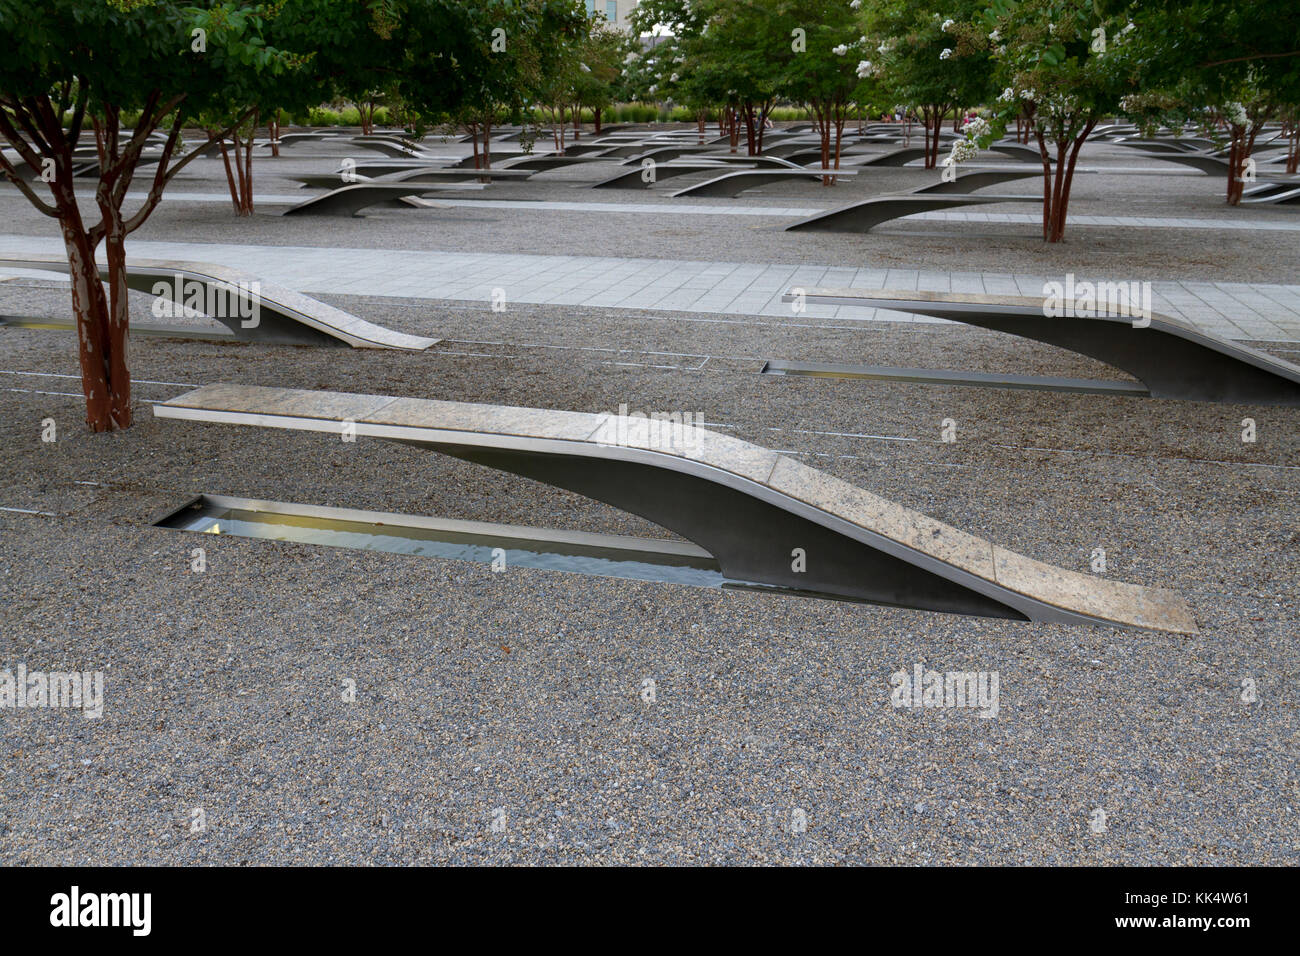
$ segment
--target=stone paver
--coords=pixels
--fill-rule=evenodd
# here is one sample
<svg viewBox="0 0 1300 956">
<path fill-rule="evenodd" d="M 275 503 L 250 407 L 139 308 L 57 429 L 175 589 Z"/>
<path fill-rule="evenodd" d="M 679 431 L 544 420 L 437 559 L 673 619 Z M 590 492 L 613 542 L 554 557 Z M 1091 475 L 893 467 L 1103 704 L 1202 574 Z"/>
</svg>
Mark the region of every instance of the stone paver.
<svg viewBox="0 0 1300 956">
<path fill-rule="evenodd" d="M 1063 281 L 1064 277 L 983 273 L 953 273 L 899 269 L 861 269 L 803 264 L 766 264 L 583 256 L 388 250 L 135 241 L 129 246 L 132 256 L 212 262 L 251 273 L 303 293 L 369 295 L 490 302 L 495 289 L 504 290 L 506 303 L 563 304 L 767 316 L 792 316 L 792 306 L 780 300 L 789 288 L 840 285 L 856 288 L 970 292 L 1000 295 L 1041 296 L 1044 281 Z M 1300 342 L 1300 285 L 1225 283 L 1206 280 L 1152 282 L 1152 310 L 1193 323 L 1208 332 L 1228 338 Z M 864 307 L 809 307 L 806 316 L 848 321 L 941 321 Z M 0 252 L 61 254 L 63 244 L 52 238 L 0 235 Z M 1075 281 L 1113 281 L 1135 277 L 1079 275 Z M 50 274 L 11 272 L 48 279 Z"/>
</svg>

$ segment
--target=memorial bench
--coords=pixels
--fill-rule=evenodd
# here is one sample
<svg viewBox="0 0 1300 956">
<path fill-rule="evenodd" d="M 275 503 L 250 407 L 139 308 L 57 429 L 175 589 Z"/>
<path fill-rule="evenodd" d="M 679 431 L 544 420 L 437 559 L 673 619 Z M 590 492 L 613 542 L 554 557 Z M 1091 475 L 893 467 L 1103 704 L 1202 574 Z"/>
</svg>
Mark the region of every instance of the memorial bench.
<svg viewBox="0 0 1300 956">
<path fill-rule="evenodd" d="M 127 285 L 132 290 L 153 295 L 165 288 L 165 298 L 175 302 L 179 285 L 183 307 L 190 283 L 196 283 L 204 290 L 203 299 L 236 296 L 240 306 L 209 317 L 228 327 L 238 340 L 267 344 L 319 345 L 420 351 L 440 340 L 410 335 L 385 328 L 292 290 L 274 285 L 244 272 L 209 263 L 144 259 L 130 259 L 127 263 Z M 68 273 L 68 260 L 61 256 L 29 255 L 25 256 L 0 256 L 0 268 L 6 267 Z M 256 304 L 257 324 L 246 327 L 247 318 Z M 107 277 L 107 266 L 100 266 L 101 277 Z"/>
<path fill-rule="evenodd" d="M 764 448 L 731 437 L 681 424 L 618 416 L 379 396 L 213 383 L 154 406 L 158 418 L 340 434 L 345 426 L 355 437 L 376 437 L 435 451 L 563 488 L 638 515 L 694 542 L 717 560 L 725 576 L 736 584 L 908 608 L 1018 620 L 1142 628 L 1189 634 L 1197 631 L 1189 606 L 1174 592 L 1122 583 L 1055 567 L 1012 552 Z"/>
<path fill-rule="evenodd" d="M 747 190 L 777 182 L 802 179 L 820 181 L 824 175 L 849 176 L 856 174 L 854 170 L 834 170 L 825 172 L 799 169 L 761 169 L 732 172 L 680 190 L 671 194 L 674 198 L 686 196 L 719 196 L 734 197 Z"/>
<path fill-rule="evenodd" d="M 1300 407 L 1300 367 L 1248 346 L 1214 336 L 1185 322 L 1153 312 L 1148 317 L 1119 304 L 1107 304 L 1105 315 L 1079 315 L 1087 310 L 1068 301 L 1059 304 L 1065 317 L 1047 317 L 1043 299 L 935 292 L 819 288 L 787 292 L 782 301 L 803 300 L 810 304 L 854 306 L 924 315 L 996 330 L 1079 353 L 1126 372 L 1141 382 L 1150 397 L 1198 401 L 1252 403 Z"/>
</svg>

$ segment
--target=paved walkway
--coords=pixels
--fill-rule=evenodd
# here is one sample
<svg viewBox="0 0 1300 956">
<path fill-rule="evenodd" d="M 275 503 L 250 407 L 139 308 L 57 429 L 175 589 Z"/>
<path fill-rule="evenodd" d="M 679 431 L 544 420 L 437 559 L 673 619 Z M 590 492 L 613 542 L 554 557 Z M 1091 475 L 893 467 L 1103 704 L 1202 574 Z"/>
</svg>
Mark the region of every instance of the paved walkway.
<svg viewBox="0 0 1300 956">
<path fill-rule="evenodd" d="M 301 292 L 462 300 L 488 303 L 498 288 L 510 302 L 790 317 L 792 307 L 779 301 L 788 288 L 825 286 L 962 292 L 1041 297 L 1045 281 L 1063 281 L 1064 277 L 795 265 L 582 256 L 452 252 L 132 241 L 128 250 L 137 257 L 211 262 L 239 269 Z M 1300 285 L 1176 281 L 1152 283 L 1152 308 L 1227 338 L 1300 342 Z M 802 318 L 873 321 L 940 321 L 880 310 L 809 305 Z M 62 243 L 56 239 L 0 234 L 0 252 L 62 254 Z M 1078 280 L 1122 281 L 1139 276 L 1078 276 Z M 48 279 L 51 274 L 21 273 Z"/>
</svg>

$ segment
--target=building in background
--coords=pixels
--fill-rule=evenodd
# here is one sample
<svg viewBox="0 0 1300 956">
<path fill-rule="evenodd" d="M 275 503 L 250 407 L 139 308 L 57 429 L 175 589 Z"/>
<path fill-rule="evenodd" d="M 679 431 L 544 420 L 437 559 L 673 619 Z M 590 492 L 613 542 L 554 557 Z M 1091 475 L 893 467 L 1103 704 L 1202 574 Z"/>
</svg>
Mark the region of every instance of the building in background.
<svg viewBox="0 0 1300 956">
<path fill-rule="evenodd" d="M 586 0 L 586 9 L 589 14 L 594 12 L 603 14 L 609 21 L 625 31 L 631 29 L 628 20 L 628 16 L 639 0 Z"/>
</svg>

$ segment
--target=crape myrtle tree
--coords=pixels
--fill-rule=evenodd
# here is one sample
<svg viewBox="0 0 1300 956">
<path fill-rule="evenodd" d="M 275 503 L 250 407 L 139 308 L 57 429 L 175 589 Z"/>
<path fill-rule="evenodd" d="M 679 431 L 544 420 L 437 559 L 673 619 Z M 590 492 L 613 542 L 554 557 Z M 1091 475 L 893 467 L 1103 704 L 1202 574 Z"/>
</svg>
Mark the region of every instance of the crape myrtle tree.
<svg viewBox="0 0 1300 956">
<path fill-rule="evenodd" d="M 602 16 L 588 20 L 587 32 L 579 44 L 578 53 L 580 65 L 574 88 L 574 139 L 580 138 L 582 109 L 589 109 L 592 113 L 595 134 L 600 135 L 603 112 L 616 102 L 615 95 L 620 87 L 623 61 L 627 51 L 628 37 Z"/>
<path fill-rule="evenodd" d="M 693 83 L 704 98 L 731 111 L 733 152 L 736 143 L 735 118 L 744 123 L 748 155 L 761 154 L 766 122 L 782 91 L 782 83 L 796 50 L 806 42 L 803 35 L 794 33 L 786 0 L 695 0 L 691 5 L 699 11 L 699 30 L 683 39 L 684 61 L 678 73 L 687 71 L 693 75 Z"/>
<path fill-rule="evenodd" d="M 1209 120 L 1207 131 L 1227 142 L 1226 202 L 1232 206 L 1240 202 L 1245 183 L 1245 173 L 1258 136 L 1267 123 L 1295 118 L 1300 99 L 1300 5 L 1290 0 L 1099 0 L 1103 9 L 1134 24 L 1128 42 L 1141 90 L 1127 103 L 1138 114 L 1151 112 L 1150 92 L 1159 91 L 1177 102 L 1177 108 L 1167 110 L 1169 123 L 1189 117 Z M 1288 172 L 1296 171 L 1294 145 L 1288 157 Z"/>
<path fill-rule="evenodd" d="M 89 427 L 96 432 L 128 427 L 131 422 L 125 239 L 157 209 L 167 185 L 205 148 L 251 119 L 259 102 L 295 110 L 323 100 L 322 77 L 346 89 L 374 87 L 367 73 L 379 63 L 387 80 L 395 77 L 421 107 L 434 110 L 465 95 L 452 48 L 465 34 L 457 29 L 470 22 L 470 0 L 279 0 L 273 6 L 232 0 L 93 0 L 0 1 L 0 135 L 15 157 L 0 156 L 0 170 L 40 212 L 58 221 L 69 262 L 81 374 Z M 89 138 L 98 155 L 98 181 L 79 198 L 74 190 L 73 154 Z M 401 28 L 390 31 L 387 59 L 370 60 L 375 11 L 400 19 Z M 205 117 L 226 117 L 197 149 L 183 152 L 182 128 Z M 127 194 L 141 169 L 149 190 L 137 209 L 123 210 Z M 102 243 L 107 264 L 107 290 L 99 275 L 95 254 Z M 164 145 L 153 155 L 146 154 L 146 142 L 154 133 L 165 133 Z M 30 183 L 18 166 L 41 173 Z M 137 116 L 132 129 L 123 128 L 124 115 Z M 97 222 L 86 218 L 91 201 Z"/>
<path fill-rule="evenodd" d="M 461 126 L 471 136 L 476 168 L 491 168 L 491 137 L 493 126 L 502 121 L 524 122 L 565 63 L 571 41 L 582 35 L 586 21 L 585 5 L 579 0 L 476 0 L 472 16 L 464 28 L 465 55 L 457 62 L 458 82 L 464 86 L 464 95 L 450 112 L 453 126 Z"/>
<path fill-rule="evenodd" d="M 1102 118 L 1117 113 L 1122 96 L 1135 90 L 1134 68 L 1126 46 L 1132 31 L 1125 18 L 1102 15 L 1091 0 L 993 0 L 976 18 L 947 28 L 954 39 L 951 56 L 959 60 L 971 55 L 990 56 L 996 82 L 1004 90 L 990 104 L 991 120 L 973 124 L 966 139 L 955 142 L 949 161 L 958 163 L 973 156 L 978 146 L 987 146 L 1019 117 L 1028 121 L 1039 150 L 1043 174 L 1042 228 L 1044 241 L 1059 242 L 1064 236 L 1073 177 L 1080 149 Z"/>
<path fill-rule="evenodd" d="M 781 83 L 784 96 L 807 104 L 814 117 L 820 136 L 822 170 L 839 169 L 843 130 L 850 109 L 860 88 L 872 74 L 873 64 L 865 57 L 869 55 L 869 43 L 865 34 L 860 0 L 797 0 L 787 7 L 793 29 L 804 29 L 804 42 L 797 45 Z M 835 177 L 826 174 L 822 181 L 825 186 L 834 185 Z"/>
<path fill-rule="evenodd" d="M 715 99 L 716 91 L 709 89 L 706 76 L 697 71 L 696 64 L 688 63 L 687 54 L 693 39 L 699 35 L 704 21 L 699 5 L 687 0 L 641 0 L 628 16 L 632 35 L 629 41 L 629 51 L 624 60 L 622 86 L 628 100 L 672 100 L 683 105 L 695 114 L 701 144 L 705 142 L 708 113 L 717 106 L 721 118 L 724 112 L 722 101 Z M 642 48 L 641 35 L 647 35 L 651 41 Z"/>
<path fill-rule="evenodd" d="M 248 217 L 253 211 L 253 164 L 255 136 L 262 116 L 267 118 L 273 156 L 278 156 L 279 116 L 283 108 L 297 110 L 331 97 L 333 79 L 348 76 L 348 89 L 381 82 L 394 84 L 394 74 L 377 69 L 395 55 L 393 34 L 399 19 L 389 0 L 367 0 L 351 3 L 341 0 L 279 0 L 263 13 L 262 40 L 275 49 L 313 51 L 299 58 L 294 69 L 281 72 L 273 86 L 256 81 L 228 86 L 220 100 L 205 110 L 198 122 L 219 145 L 235 215 Z M 412 11 L 442 10 L 449 0 L 411 4 Z"/>
<path fill-rule="evenodd" d="M 132 417 L 128 353 L 128 303 L 125 238 L 147 220 L 161 200 L 165 187 L 198 153 L 180 154 L 181 129 L 187 120 L 226 103 L 233 88 L 255 103 L 259 87 L 271 95 L 278 78 L 300 66 L 304 56 L 266 43 L 267 9 L 259 4 L 203 0 L 45 0 L 0 0 L 0 134 L 18 159 L 0 158 L 0 170 L 40 212 L 58 221 L 69 262 L 82 382 L 89 426 L 94 432 L 128 427 Z M 80 197 L 95 210 L 89 220 L 74 190 L 73 155 L 87 132 L 92 137 L 100 166 L 93 194 Z M 147 175 L 148 192 L 140 207 L 127 213 L 123 207 L 151 134 L 166 129 L 165 143 Z M 107 293 L 97 271 L 96 251 L 102 242 L 108 266 Z M 18 172 L 15 161 L 43 174 L 29 182 Z M 122 114 L 139 112 L 133 129 L 123 129 Z M 240 115 L 220 135 L 247 118 Z"/>
<path fill-rule="evenodd" d="M 946 117 L 960 118 L 964 109 L 985 102 L 994 92 L 991 64 L 986 50 L 968 45 L 958 57 L 960 25 L 981 13 L 988 0 L 942 0 L 936 13 L 934 0 L 889 0 L 872 9 L 871 34 L 879 41 L 873 59 L 876 74 L 882 77 L 896 102 L 920 115 L 925 132 L 924 168 L 933 169 L 938 164 L 940 135 Z"/>
</svg>

